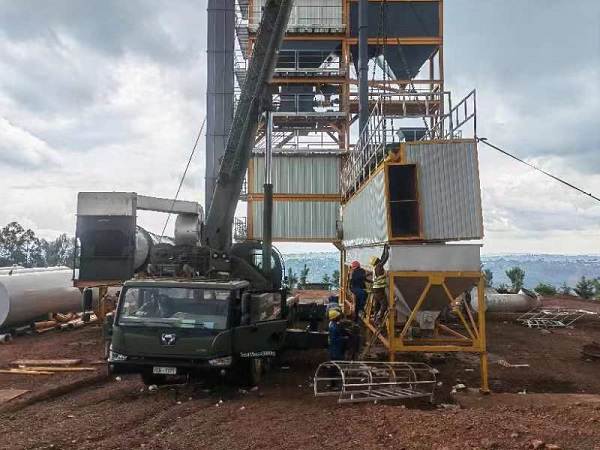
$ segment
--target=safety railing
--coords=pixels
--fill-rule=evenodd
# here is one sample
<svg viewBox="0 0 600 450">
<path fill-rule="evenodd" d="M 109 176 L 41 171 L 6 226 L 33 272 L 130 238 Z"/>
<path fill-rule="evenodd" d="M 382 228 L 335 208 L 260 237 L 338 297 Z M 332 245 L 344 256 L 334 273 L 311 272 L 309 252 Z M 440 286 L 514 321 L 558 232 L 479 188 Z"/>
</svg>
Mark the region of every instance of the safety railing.
<svg viewBox="0 0 600 450">
<path fill-rule="evenodd" d="M 325 113 L 340 112 L 340 95 L 325 95 L 318 93 L 298 93 L 276 93 L 273 97 L 273 105 L 275 113 L 295 113 L 299 114 L 306 113 Z"/>
<path fill-rule="evenodd" d="M 300 32 L 308 30 L 312 32 L 341 32 L 345 30 L 345 26 L 343 18 L 343 4 L 342 0 L 325 0 L 321 2 L 326 4 L 318 4 L 311 0 L 296 0 L 289 19 L 287 32 Z M 255 0 L 253 5 L 249 10 L 249 28 L 252 32 L 257 30 L 261 20 L 263 8 L 266 0 Z"/>
<path fill-rule="evenodd" d="M 424 137 L 423 140 L 440 139 L 450 139 L 463 137 L 464 132 L 475 137 L 477 136 L 477 122 L 476 117 L 477 113 L 476 98 L 476 90 L 471 90 L 460 102 L 454 106 L 450 105 L 449 112 L 439 117 L 432 127 L 428 131 Z M 472 125 L 470 132 L 466 129 L 467 123 Z"/>
<path fill-rule="evenodd" d="M 289 73 L 295 74 L 304 73 L 316 75 L 333 75 L 342 73 L 340 58 L 332 55 L 330 51 L 308 50 L 281 50 L 278 55 L 278 59 L 275 70 L 275 75 Z"/>
<path fill-rule="evenodd" d="M 476 137 L 476 94 L 474 89 L 453 108 L 450 92 L 421 92 L 414 90 L 410 92 L 380 95 L 371 110 L 367 124 L 360 134 L 357 144 L 351 148 L 342 166 L 341 174 L 342 178 L 341 183 L 342 193 L 347 197 L 361 185 L 388 155 L 389 151 L 397 147 L 398 142 L 409 140 L 457 139 L 462 137 L 467 124 L 473 124 L 473 137 Z M 414 119 L 423 118 L 423 127 L 402 128 L 397 126 L 398 119 Z M 433 126 L 429 125 L 433 119 Z M 445 109 L 449 112 L 444 114 Z"/>
<path fill-rule="evenodd" d="M 398 118 L 425 117 L 434 117 L 439 116 L 444 109 L 444 105 L 449 104 L 450 92 L 433 92 L 427 89 L 423 88 L 423 90 L 411 90 L 394 94 L 386 93 L 379 94 L 375 91 L 369 93 L 369 102 L 386 103 L 386 116 Z M 359 100 L 359 92 L 351 92 L 349 96 L 350 104 L 358 104 Z"/>
<path fill-rule="evenodd" d="M 317 93 L 297 94 L 283 94 L 275 93 L 272 98 L 272 102 L 273 110 L 276 115 L 317 115 L 321 114 L 326 115 L 337 114 L 341 114 L 339 94 L 325 95 Z M 237 106 L 241 95 L 239 90 L 234 90 L 234 111 Z"/>
<path fill-rule="evenodd" d="M 289 51 L 285 50 L 279 52 L 278 60 L 274 72 L 274 77 L 295 76 L 338 76 L 345 73 L 339 58 L 326 51 Z M 246 71 L 249 63 L 241 51 L 236 51 L 234 55 L 234 70 L 238 73 L 242 73 Z"/>
<path fill-rule="evenodd" d="M 373 172 L 386 157 L 389 151 L 395 147 L 401 140 L 400 128 L 394 126 L 394 119 L 435 117 L 449 98 L 450 92 L 423 92 L 413 91 L 402 93 L 379 96 L 371 110 L 366 127 L 361 131 L 357 144 L 348 152 L 348 156 L 342 166 L 342 193 L 346 196 L 357 189 L 362 182 Z"/>
<path fill-rule="evenodd" d="M 283 131 L 273 131 L 273 150 L 276 152 L 288 152 L 297 154 L 304 153 L 338 153 L 346 150 L 340 147 L 340 143 L 325 132 L 321 132 L 307 133 L 303 130 L 287 130 Z M 266 146 L 266 142 L 263 136 L 259 136 L 255 146 L 254 151 L 258 153 L 263 152 Z"/>
</svg>

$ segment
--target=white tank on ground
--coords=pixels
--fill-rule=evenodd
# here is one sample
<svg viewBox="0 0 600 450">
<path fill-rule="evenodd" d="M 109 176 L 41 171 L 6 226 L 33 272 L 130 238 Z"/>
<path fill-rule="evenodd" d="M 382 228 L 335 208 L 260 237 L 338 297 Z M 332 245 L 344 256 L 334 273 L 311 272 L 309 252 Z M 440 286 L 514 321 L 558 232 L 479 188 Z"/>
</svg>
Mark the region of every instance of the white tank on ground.
<svg viewBox="0 0 600 450">
<path fill-rule="evenodd" d="M 50 268 L 34 268 L 30 269 L 14 268 L 9 276 L 7 271 L 0 272 L 0 330 L 14 325 L 23 324 L 49 313 L 58 312 L 69 312 L 81 310 L 81 292 L 72 285 L 73 270 L 67 267 L 52 267 Z"/>
<path fill-rule="evenodd" d="M 486 312 L 491 313 L 509 313 L 526 312 L 541 305 L 541 301 L 538 296 L 528 291 L 521 290 L 516 294 L 506 294 L 498 293 L 494 288 L 486 288 L 485 293 Z M 476 291 L 475 289 L 471 294 L 471 304 L 474 310 L 478 310 Z"/>
</svg>

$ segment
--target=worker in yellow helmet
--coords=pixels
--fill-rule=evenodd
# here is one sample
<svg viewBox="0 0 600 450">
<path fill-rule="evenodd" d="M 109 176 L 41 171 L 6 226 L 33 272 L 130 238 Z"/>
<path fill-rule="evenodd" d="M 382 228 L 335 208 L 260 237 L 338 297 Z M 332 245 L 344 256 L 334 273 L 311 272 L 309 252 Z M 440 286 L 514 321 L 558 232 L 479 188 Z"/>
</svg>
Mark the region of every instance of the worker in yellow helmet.
<svg viewBox="0 0 600 450">
<path fill-rule="evenodd" d="M 384 266 L 386 264 L 389 257 L 389 245 L 385 244 L 381 257 L 372 256 L 369 262 L 373 269 L 373 281 L 371 289 L 372 289 L 373 301 L 375 308 L 375 321 L 380 322 L 387 310 L 388 305 L 386 293 L 387 283 L 387 275 Z"/>
<path fill-rule="evenodd" d="M 329 328 L 328 327 L 329 334 L 328 339 L 330 360 L 335 361 L 344 360 L 345 352 L 345 339 L 344 332 L 340 324 L 342 316 L 341 310 L 338 308 L 332 308 L 328 310 Z"/>
</svg>

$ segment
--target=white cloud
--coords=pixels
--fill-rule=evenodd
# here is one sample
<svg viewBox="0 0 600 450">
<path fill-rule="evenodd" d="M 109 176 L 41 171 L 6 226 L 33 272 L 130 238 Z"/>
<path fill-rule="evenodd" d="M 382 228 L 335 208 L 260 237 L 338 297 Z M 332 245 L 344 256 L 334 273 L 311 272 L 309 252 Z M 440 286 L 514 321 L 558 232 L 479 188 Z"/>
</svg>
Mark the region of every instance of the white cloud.
<svg viewBox="0 0 600 450">
<path fill-rule="evenodd" d="M 109 0 L 80 2 L 24 0 L 0 3 L 0 185 L 3 195 L 0 205 L 0 225 L 15 219 L 47 236 L 74 231 L 76 193 L 85 190 L 120 190 L 172 197 L 204 114 L 206 2 L 190 1 L 162 2 Z M 599 2 L 591 1 L 572 2 L 548 0 L 542 9 L 537 2 L 456 0 L 445 5 L 445 60 L 447 84 L 457 95 L 478 88 L 479 135 L 596 194 L 600 193 L 600 95 L 599 91 L 600 45 L 597 34 Z M 480 164 L 486 233 L 484 252 L 597 252 L 600 247 L 600 208 L 595 202 L 481 145 Z M 180 198 L 203 201 L 204 142 L 202 138 Z M 155 232 L 160 232 L 166 216 L 142 213 L 140 221 Z M 304 244 L 284 244 L 284 249 L 297 252 Z M 330 249 L 330 245 L 317 245 L 309 249 Z"/>
<path fill-rule="evenodd" d="M 10 123 L 7 119 L 0 117 L 0 164 L 10 167 L 21 167 L 29 169 L 35 169 L 46 168 L 60 163 L 59 153 L 51 147 L 44 141 L 31 134 L 27 131 Z"/>
</svg>

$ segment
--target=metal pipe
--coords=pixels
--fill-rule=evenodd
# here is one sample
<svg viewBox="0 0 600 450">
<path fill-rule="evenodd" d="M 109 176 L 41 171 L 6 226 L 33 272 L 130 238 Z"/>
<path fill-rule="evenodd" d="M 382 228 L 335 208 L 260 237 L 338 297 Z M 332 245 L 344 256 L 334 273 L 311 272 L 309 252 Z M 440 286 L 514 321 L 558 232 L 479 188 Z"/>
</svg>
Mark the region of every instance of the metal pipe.
<svg viewBox="0 0 600 450">
<path fill-rule="evenodd" d="M 366 128 L 369 116 L 368 97 L 368 62 L 369 58 L 368 53 L 368 7 L 369 3 L 368 0 L 360 0 L 359 5 L 359 92 L 359 133 L 363 133 Z M 365 142 L 368 140 L 366 136 L 361 136 Z"/>
<path fill-rule="evenodd" d="M 227 139 L 233 118 L 234 92 L 234 62 L 235 0 L 209 0 L 207 10 L 207 90 L 206 94 L 207 112 L 205 187 L 205 211 L 209 212 L 221 160 L 224 154 Z"/>
<path fill-rule="evenodd" d="M 264 158 L 265 171 L 264 176 L 265 182 L 263 187 L 264 191 L 263 216 L 263 229 L 262 233 L 263 241 L 262 255 L 263 271 L 268 280 L 271 273 L 272 267 L 271 263 L 272 259 L 272 228 L 273 206 L 272 162 L 272 130 L 273 126 L 272 111 L 266 111 L 266 145 Z"/>
<path fill-rule="evenodd" d="M 49 270 L 37 269 L 33 271 L 25 269 L 15 272 L 11 275 L 0 275 L 0 329 L 15 325 L 26 323 L 50 313 L 81 311 L 81 292 L 72 286 L 72 274 L 71 269 L 67 268 L 60 270 L 51 267 Z"/>
<path fill-rule="evenodd" d="M 499 293 L 494 289 L 487 288 L 485 291 L 485 298 L 486 312 L 494 313 L 515 312 L 527 312 L 541 305 L 541 300 L 536 296 L 520 292 L 516 294 L 503 294 Z M 474 310 L 478 310 L 477 302 L 472 300 L 471 304 Z M 471 298 L 476 299 L 477 291 L 474 289 L 471 294 Z"/>
</svg>

